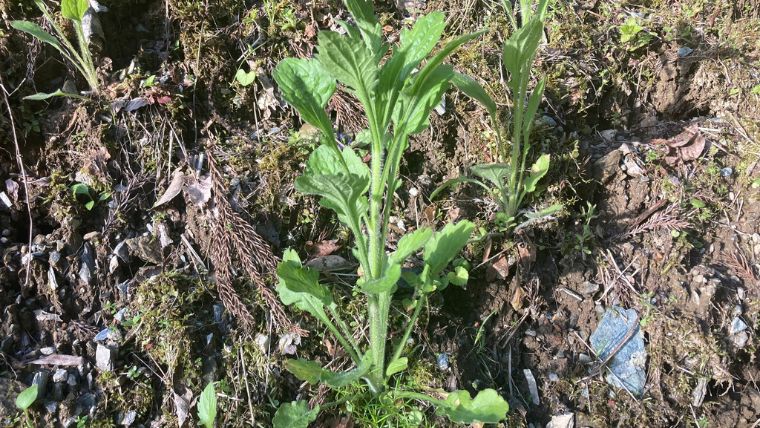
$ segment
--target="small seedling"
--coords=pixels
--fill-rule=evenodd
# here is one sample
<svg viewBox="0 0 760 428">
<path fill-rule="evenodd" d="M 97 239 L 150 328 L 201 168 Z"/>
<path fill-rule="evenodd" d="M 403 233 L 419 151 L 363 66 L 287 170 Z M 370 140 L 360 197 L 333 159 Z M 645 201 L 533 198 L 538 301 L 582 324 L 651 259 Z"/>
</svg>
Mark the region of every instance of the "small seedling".
<svg viewBox="0 0 760 428">
<path fill-rule="evenodd" d="M 111 195 L 107 192 L 103 192 L 97 193 L 90 187 L 83 183 L 76 183 L 70 187 L 74 197 L 78 202 L 82 203 L 87 210 L 90 211 L 94 208 L 97 203 L 109 199 Z"/>
<path fill-rule="evenodd" d="M 510 129 L 510 145 L 501 134 L 496 104 L 480 85 L 466 76 L 459 76 L 459 88 L 468 95 L 482 103 L 488 110 L 497 133 L 499 157 L 504 160 L 508 159 L 508 163 L 496 163 L 476 165 L 470 168 L 470 176 L 461 176 L 447 181 L 431 194 L 431 199 L 446 187 L 462 183 L 472 183 L 480 186 L 493 195 L 500 205 L 501 211 L 497 217 L 500 228 L 508 230 L 517 225 L 518 211 L 522 206 L 527 196 L 537 191 L 539 182 L 548 172 L 550 165 L 550 155 L 543 154 L 527 169 L 527 162 L 531 149 L 531 133 L 534 121 L 545 87 L 545 79 L 541 79 L 529 96 L 528 87 L 533 61 L 543 35 L 544 22 L 550 0 L 540 0 L 535 12 L 532 11 L 531 2 L 527 0 L 520 0 L 523 26 L 518 26 L 514 18 L 512 8 L 508 1 L 504 2 L 504 6 L 514 26 L 514 31 L 503 47 L 502 62 L 509 75 L 508 85 L 513 99 L 512 123 Z M 550 215 L 562 209 L 562 205 L 554 205 L 542 211 L 528 214 L 529 220 Z"/>
<path fill-rule="evenodd" d="M 197 408 L 199 423 L 206 428 L 213 428 L 217 411 L 217 402 L 215 390 L 213 382 L 207 385 L 202 392 L 198 401 Z"/>
<path fill-rule="evenodd" d="M 82 22 L 89 7 L 89 0 L 61 0 L 61 15 L 71 21 L 77 39 L 78 49 L 67 38 L 63 29 L 42 0 L 33 0 L 43 16 L 54 32 L 55 36 L 47 32 L 37 24 L 29 21 L 12 21 L 11 26 L 16 29 L 27 33 L 41 41 L 53 47 L 83 75 L 90 89 L 93 93 L 98 91 L 98 80 L 97 73 L 84 31 Z M 43 100 L 58 96 L 78 98 L 83 97 L 70 92 L 65 92 L 60 89 L 51 93 L 39 93 L 26 97 L 27 100 Z"/>
<path fill-rule="evenodd" d="M 252 71 L 247 72 L 242 69 L 238 69 L 235 76 L 236 80 L 241 86 L 246 87 L 253 83 L 256 77 L 256 72 Z"/>
<path fill-rule="evenodd" d="M 643 28 L 636 17 L 630 17 L 619 27 L 620 35 L 620 39 L 621 43 L 625 44 L 630 51 L 633 51 L 649 44 L 654 38 L 654 36 Z"/>
<path fill-rule="evenodd" d="M 39 389 L 37 384 L 34 384 L 22 391 L 17 397 L 15 401 L 15 404 L 18 409 L 23 411 L 26 424 L 29 427 L 33 427 L 33 423 L 32 425 L 28 411 L 31 406 L 36 400 L 38 396 Z"/>
</svg>

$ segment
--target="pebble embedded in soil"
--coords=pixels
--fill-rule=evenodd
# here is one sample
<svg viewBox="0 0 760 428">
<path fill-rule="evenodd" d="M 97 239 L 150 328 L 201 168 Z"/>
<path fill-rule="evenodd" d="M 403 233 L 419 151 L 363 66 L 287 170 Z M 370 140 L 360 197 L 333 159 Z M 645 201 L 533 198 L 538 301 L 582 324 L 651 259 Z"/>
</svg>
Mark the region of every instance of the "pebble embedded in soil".
<svg viewBox="0 0 760 428">
<path fill-rule="evenodd" d="M 442 371 L 445 371 L 449 369 L 449 357 L 447 353 L 441 353 L 437 355 L 436 361 L 438 369 Z"/>
<path fill-rule="evenodd" d="M 730 335 L 734 335 L 743 331 L 747 329 L 747 325 L 742 319 L 737 316 L 733 319 L 730 327 L 729 332 Z"/>
<path fill-rule="evenodd" d="M 104 371 L 113 371 L 115 364 L 115 359 L 119 350 L 116 347 L 103 345 L 98 343 L 96 351 L 96 366 L 99 370 Z"/>
</svg>

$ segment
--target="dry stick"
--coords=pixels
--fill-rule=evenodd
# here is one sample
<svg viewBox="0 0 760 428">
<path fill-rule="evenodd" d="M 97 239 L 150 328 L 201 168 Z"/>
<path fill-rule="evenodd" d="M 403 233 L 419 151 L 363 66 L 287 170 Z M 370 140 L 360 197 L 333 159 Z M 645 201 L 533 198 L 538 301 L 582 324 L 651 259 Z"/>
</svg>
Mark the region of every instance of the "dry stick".
<svg viewBox="0 0 760 428">
<path fill-rule="evenodd" d="M 240 357 L 241 365 L 243 372 L 245 380 L 245 385 L 247 398 L 251 421 L 251 426 L 255 426 L 255 416 L 251 396 L 248 380 L 248 375 L 247 373 L 245 359 L 243 351 L 242 346 L 239 346 L 238 350 Z"/>
<path fill-rule="evenodd" d="M 28 258 L 25 279 L 25 287 L 28 287 L 30 278 L 31 264 L 31 250 L 33 235 L 33 222 L 30 203 L 29 200 L 29 194 L 27 181 L 27 177 L 21 154 L 16 131 L 15 123 L 13 113 L 8 98 L 9 93 L 5 87 L 2 77 L 0 75 L 0 87 L 2 90 L 4 102 L 8 111 L 14 143 L 16 160 L 20 170 L 24 186 L 25 200 L 27 208 L 29 223 L 28 250 L 30 258 Z"/>
</svg>

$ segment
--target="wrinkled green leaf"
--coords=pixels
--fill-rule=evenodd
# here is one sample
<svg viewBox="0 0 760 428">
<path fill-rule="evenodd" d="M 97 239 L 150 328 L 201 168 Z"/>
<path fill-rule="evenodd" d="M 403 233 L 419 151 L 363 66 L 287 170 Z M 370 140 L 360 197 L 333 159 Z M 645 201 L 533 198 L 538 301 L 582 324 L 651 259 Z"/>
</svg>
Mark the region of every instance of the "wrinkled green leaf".
<svg viewBox="0 0 760 428">
<path fill-rule="evenodd" d="M 319 273 L 307 267 L 303 267 L 297 253 L 291 249 L 287 249 L 284 254 L 282 261 L 278 264 L 277 271 L 279 281 L 276 291 L 284 305 L 294 305 L 301 310 L 307 312 L 321 320 L 327 319 L 327 315 L 323 306 L 333 304 L 332 296 L 329 290 L 318 282 Z"/>
<path fill-rule="evenodd" d="M 393 264 L 397 264 L 401 265 L 407 258 L 416 252 L 425 245 L 426 242 L 431 238 L 433 233 L 431 228 L 427 227 L 423 227 L 405 235 L 399 240 L 396 250 L 389 255 L 389 262 Z"/>
<path fill-rule="evenodd" d="M 495 120 L 497 119 L 497 106 L 495 102 L 491 97 L 479 83 L 469 76 L 455 72 L 451 80 L 454 85 L 461 91 L 471 98 L 481 103 L 487 110 L 490 116 Z"/>
<path fill-rule="evenodd" d="M 395 291 L 398 282 L 401 276 L 401 265 L 393 263 L 389 266 L 380 278 L 363 282 L 359 284 L 362 291 L 368 294 L 377 294 Z"/>
<path fill-rule="evenodd" d="M 59 89 L 54 92 L 50 93 L 37 93 L 23 98 L 24 100 L 35 101 L 41 101 L 49 99 L 55 97 L 66 97 L 80 99 L 84 99 L 86 98 L 74 93 L 64 92 L 60 89 Z"/>
<path fill-rule="evenodd" d="M 309 424 L 313 422 L 317 419 L 320 409 L 319 405 L 315 406 L 312 410 L 308 410 L 308 404 L 305 400 L 300 400 L 281 404 L 272 420 L 274 428 L 308 428 Z"/>
<path fill-rule="evenodd" d="M 54 47 L 60 51 L 62 50 L 61 46 L 55 37 L 48 33 L 37 24 L 29 21 L 17 21 L 11 21 L 11 26 L 20 31 L 30 34 L 41 41 Z"/>
<path fill-rule="evenodd" d="M 77 21 L 81 21 L 89 7 L 89 0 L 61 0 L 61 12 L 64 17 L 71 20 Z"/>
<path fill-rule="evenodd" d="M 200 423 L 207 428 L 213 428 L 217 410 L 217 400 L 213 381 L 205 387 L 200 396 L 197 406 L 198 417 Z"/>
<path fill-rule="evenodd" d="M 356 232 L 361 217 L 365 216 L 368 209 L 367 199 L 364 194 L 368 185 L 368 180 L 353 174 L 349 175 L 336 175 L 306 174 L 296 179 L 295 184 L 296 189 L 303 194 L 320 196 L 320 205 L 335 211 L 340 221 Z"/>
<path fill-rule="evenodd" d="M 440 231 L 435 233 L 431 239 L 426 243 L 424 251 L 424 263 L 429 266 L 429 275 L 433 277 L 437 276 L 466 245 L 475 226 L 471 221 L 463 220 L 455 224 L 451 223 L 447 225 Z"/>
<path fill-rule="evenodd" d="M 474 399 L 470 396 L 469 392 L 462 390 L 458 390 L 450 393 L 446 399 L 441 403 L 437 403 L 436 412 L 440 415 L 444 415 L 456 423 L 468 424 L 477 422 L 486 423 L 497 423 L 505 419 L 509 408 L 508 404 L 494 389 L 486 389 L 478 393 Z"/>
<path fill-rule="evenodd" d="M 306 170 L 307 174 L 324 175 L 336 175 L 345 174 L 345 170 L 342 165 L 345 164 L 348 168 L 349 174 L 354 175 L 360 180 L 365 183 L 367 187 L 363 189 L 364 193 L 369 187 L 369 181 L 370 171 L 368 167 L 351 147 L 346 147 L 340 152 L 343 162 L 338 158 L 338 153 L 330 147 L 326 145 L 321 145 L 312 153 L 307 162 L 307 166 Z"/>
<path fill-rule="evenodd" d="M 25 389 L 16 397 L 15 402 L 16 407 L 21 410 L 25 410 L 29 408 L 34 402 L 38 396 L 38 384 L 34 384 L 29 387 Z"/>
<path fill-rule="evenodd" d="M 545 176 L 549 169 L 550 165 L 550 154 L 542 154 L 536 161 L 532 166 L 530 175 L 525 179 L 524 186 L 524 192 L 529 193 L 534 192 L 539 181 Z"/>
<path fill-rule="evenodd" d="M 318 61 L 292 58 L 286 58 L 278 64 L 273 73 L 274 78 L 285 100 L 296 109 L 305 121 L 318 128 L 329 138 L 332 134 L 332 124 L 324 109 L 327 103 L 335 91 L 336 86 L 335 79 L 327 73 Z"/>
<path fill-rule="evenodd" d="M 494 186 L 501 189 L 505 184 L 507 178 L 511 172 L 511 168 L 509 164 L 495 163 L 483 164 L 475 165 L 470 168 L 471 173 L 481 178 L 490 182 Z"/>
<path fill-rule="evenodd" d="M 529 22 L 514 33 L 504 44 L 502 56 L 502 61 L 505 67 L 510 74 L 510 86 L 516 94 L 518 91 L 519 84 L 522 80 L 524 75 L 529 71 L 531 65 L 543 33 L 543 23 L 538 20 L 530 20 Z"/>
<path fill-rule="evenodd" d="M 339 81 L 357 91 L 371 93 L 377 82 L 378 67 L 376 60 L 363 41 L 347 36 L 343 36 L 333 31 L 321 31 L 318 35 L 318 52 L 316 58 L 327 71 Z"/>
<path fill-rule="evenodd" d="M 392 361 L 388 365 L 386 369 L 386 376 L 390 377 L 391 376 L 397 373 L 399 373 L 407 369 L 408 365 L 408 357 L 401 357 L 397 359 Z"/>
<path fill-rule="evenodd" d="M 313 384 L 324 383 L 333 388 L 339 388 L 350 384 L 357 381 L 368 372 L 371 366 L 371 357 L 369 352 L 355 369 L 344 372 L 337 373 L 323 368 L 316 362 L 308 360 L 298 359 L 290 359 L 285 361 L 285 368 L 300 380 Z"/>
</svg>

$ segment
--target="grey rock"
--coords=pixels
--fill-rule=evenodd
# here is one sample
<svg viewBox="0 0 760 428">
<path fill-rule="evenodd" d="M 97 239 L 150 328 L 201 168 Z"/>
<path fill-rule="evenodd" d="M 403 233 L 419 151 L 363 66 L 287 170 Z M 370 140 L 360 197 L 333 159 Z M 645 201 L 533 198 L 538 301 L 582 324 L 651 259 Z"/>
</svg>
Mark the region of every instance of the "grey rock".
<svg viewBox="0 0 760 428">
<path fill-rule="evenodd" d="M 74 387 L 78 385 L 78 382 L 77 375 L 73 373 L 72 373 L 68 375 L 67 379 L 67 383 L 70 387 Z"/>
<path fill-rule="evenodd" d="M 613 129 L 608 129 L 610 130 L 604 130 L 599 132 L 602 138 L 608 142 L 614 141 L 617 131 Z"/>
<path fill-rule="evenodd" d="M 67 370 L 63 369 L 58 369 L 54 372 L 53 377 L 53 382 L 57 383 L 61 383 L 66 381 L 68 378 L 68 374 Z"/>
<path fill-rule="evenodd" d="M 550 372 L 548 376 L 548 379 L 552 382 L 557 382 L 559 381 L 559 377 L 556 373 L 552 372 Z"/>
<path fill-rule="evenodd" d="M 444 371 L 448 370 L 450 366 L 449 363 L 449 357 L 447 353 L 441 353 L 437 355 L 436 362 L 437 366 L 439 370 Z"/>
<path fill-rule="evenodd" d="M 748 328 L 747 324 L 740 318 L 737 315 L 732 321 L 729 330 L 729 334 L 732 335 L 742 332 Z"/>
<path fill-rule="evenodd" d="M 625 309 L 615 306 L 606 310 L 596 329 L 590 337 L 590 342 L 596 356 L 603 361 L 612 356 L 608 366 L 611 372 L 607 374 L 606 381 L 611 385 L 628 391 L 635 396 L 641 396 L 644 391 L 646 380 L 646 366 L 647 354 L 644 344 L 643 334 L 639 326 L 639 318 L 637 312 L 633 309 Z M 612 355 L 613 350 L 618 351 Z"/>
<path fill-rule="evenodd" d="M 89 415 L 94 412 L 94 409 L 97 403 L 95 394 L 91 393 L 86 393 L 81 395 L 77 399 L 74 414 L 79 416 L 84 415 Z"/>
<path fill-rule="evenodd" d="M 119 422 L 119 425 L 130 427 L 134 423 L 137 415 L 137 411 L 131 410 L 125 413 Z"/>
<path fill-rule="evenodd" d="M 32 384 L 38 385 L 38 398 L 44 398 L 48 380 L 49 378 L 49 373 L 45 370 L 41 370 L 34 374 Z"/>
<path fill-rule="evenodd" d="M 536 382 L 531 370 L 529 369 L 524 369 L 523 371 L 529 390 L 533 404 L 536 406 L 540 405 L 540 398 Z"/>
<path fill-rule="evenodd" d="M 122 261 L 127 262 L 129 261 L 129 248 L 126 242 L 127 241 L 122 241 L 116 245 L 113 250 L 113 254 L 119 257 Z"/>
<path fill-rule="evenodd" d="M 45 402 L 44 407 L 47 413 L 54 415 L 55 415 L 58 409 L 58 402 L 54 401 L 49 401 Z"/>
<path fill-rule="evenodd" d="M 56 352 L 56 351 L 55 347 L 44 347 L 40 349 L 40 353 L 43 355 L 50 355 Z"/>
<path fill-rule="evenodd" d="M 589 281 L 585 281 L 576 291 L 582 295 L 587 297 L 592 295 L 599 291 L 600 285 Z"/>
<path fill-rule="evenodd" d="M 574 428 L 575 424 L 574 413 L 568 413 L 564 414 L 552 416 L 552 418 L 545 428 Z"/>
<path fill-rule="evenodd" d="M 99 370 L 104 371 L 113 371 L 115 364 L 115 360 L 117 356 L 118 352 L 118 348 L 113 346 L 108 346 L 98 343 L 96 350 L 96 366 Z"/>
<path fill-rule="evenodd" d="M 733 336 L 731 336 L 735 346 L 740 349 L 744 348 L 747 344 L 749 337 L 746 331 L 742 331 L 737 334 Z"/>
</svg>

